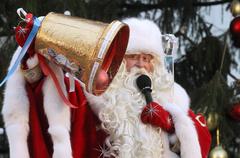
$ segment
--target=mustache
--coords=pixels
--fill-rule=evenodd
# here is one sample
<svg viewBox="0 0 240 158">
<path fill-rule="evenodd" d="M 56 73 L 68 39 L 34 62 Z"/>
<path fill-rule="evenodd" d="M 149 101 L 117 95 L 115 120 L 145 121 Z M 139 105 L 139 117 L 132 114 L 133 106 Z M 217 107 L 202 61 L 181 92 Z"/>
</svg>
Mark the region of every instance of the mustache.
<svg viewBox="0 0 240 158">
<path fill-rule="evenodd" d="M 126 72 L 126 74 L 121 82 L 122 82 L 123 86 L 123 88 L 125 88 L 131 91 L 135 91 L 134 92 L 138 91 L 138 89 L 136 83 L 136 79 L 141 75 L 146 75 L 150 77 L 152 80 L 152 75 L 145 70 L 144 68 L 132 67 L 130 71 L 131 72 Z"/>
<path fill-rule="evenodd" d="M 112 93 L 119 89 L 119 88 L 126 88 L 128 90 L 136 91 L 137 89 L 136 83 L 136 79 L 141 75 L 143 74 L 149 76 L 151 79 L 152 81 L 153 73 L 151 72 L 146 72 L 148 71 L 143 68 L 135 67 L 133 67 L 129 70 L 131 71 L 127 71 L 126 67 L 127 66 L 123 63 L 119 69 L 118 73 L 116 75 L 113 80 L 110 84 L 105 93 L 105 95 L 108 95 L 108 93 Z"/>
<path fill-rule="evenodd" d="M 132 68 L 131 69 L 129 73 L 130 74 L 134 76 L 138 76 L 143 74 L 146 75 L 150 76 L 150 75 L 147 71 L 147 70 L 143 68 L 134 67 Z"/>
</svg>

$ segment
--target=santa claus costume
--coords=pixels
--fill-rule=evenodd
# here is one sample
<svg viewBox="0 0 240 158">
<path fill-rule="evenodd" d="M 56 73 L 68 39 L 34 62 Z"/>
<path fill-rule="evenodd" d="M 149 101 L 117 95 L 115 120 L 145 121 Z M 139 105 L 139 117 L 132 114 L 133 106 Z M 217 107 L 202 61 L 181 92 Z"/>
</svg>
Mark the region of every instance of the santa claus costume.
<svg viewBox="0 0 240 158">
<path fill-rule="evenodd" d="M 62 69 L 56 65 L 48 61 L 34 51 L 34 41 L 29 48 L 24 58 L 19 66 L 6 83 L 2 112 L 9 144 L 11 158 L 46 158 L 50 157 L 59 158 L 69 158 L 98 157 L 98 152 L 95 148 L 96 144 L 96 118 L 88 105 L 81 87 L 79 81 L 75 80 L 75 92 L 69 92 L 69 78 L 65 76 Z M 9 68 L 10 69 L 16 60 L 33 26 L 33 18 L 32 14 L 27 14 L 25 19 L 27 22 L 25 29 L 19 26 L 15 29 L 16 33 L 16 42 L 20 45 L 13 55 Z M 46 69 L 54 74 L 55 78 L 59 84 L 61 91 L 65 97 L 67 97 L 71 104 L 74 108 L 67 106 L 57 89 L 54 82 L 54 78 L 43 70 Z"/>
<path fill-rule="evenodd" d="M 147 20 L 132 18 L 123 20 L 130 28 L 130 36 L 126 54 L 129 55 L 143 52 L 151 55 L 155 58 L 151 61 L 155 70 L 151 73 L 133 66 L 129 73 L 126 68 L 126 61 L 124 61 L 113 81 L 105 93 L 101 97 L 103 102 L 99 102 L 99 98 L 92 96 L 89 100 L 92 108 L 101 121 L 101 129 L 105 131 L 108 135 L 101 147 L 102 155 L 106 157 L 133 158 L 180 158 L 207 158 L 211 142 L 211 137 L 207 127 L 203 116 L 194 114 L 189 108 L 190 104 L 190 100 L 185 90 L 178 83 L 173 83 L 171 75 L 167 72 L 163 61 L 164 57 L 162 45 L 162 36 L 158 26 L 151 21 Z M 153 102 L 147 105 L 144 97 L 138 89 L 135 82 L 139 74 L 146 74 L 152 79 L 152 92 Z"/>
<path fill-rule="evenodd" d="M 162 57 L 161 34 L 156 25 L 149 21 L 134 19 L 124 20 L 130 27 L 130 40 L 127 53 L 130 53 L 136 50 L 143 50 L 153 53 L 155 65 L 153 74 L 148 74 L 151 78 L 153 82 L 153 98 L 157 105 L 161 105 L 161 111 L 168 111 L 172 117 L 174 129 L 170 128 L 166 131 L 159 127 L 152 125 L 154 121 L 148 118 L 144 120 L 141 115 L 147 106 L 143 97 L 137 89 L 135 85 L 136 74 L 143 73 L 148 73 L 143 70 L 134 70 L 130 73 L 126 72 L 125 65 L 123 64 L 114 80 L 104 95 L 98 97 L 85 93 L 92 108 L 88 105 L 81 86 L 79 82 L 75 80 L 75 92 L 69 92 L 69 81 L 68 77 L 64 77 L 63 71 L 58 67 L 50 62 L 48 65 L 55 74 L 63 92 L 70 102 L 78 108 L 72 109 L 64 103 L 62 99 L 59 95 L 51 77 L 43 74 L 33 82 L 29 81 L 23 73 L 23 69 L 19 66 L 17 70 L 7 82 L 5 92 L 4 104 L 2 111 L 10 147 L 10 157 L 15 158 L 19 157 L 24 158 L 43 158 L 47 157 L 62 158 L 68 158 L 72 157 L 77 158 L 118 157 L 125 158 L 129 157 L 173 158 L 177 157 L 186 158 L 206 158 L 208 153 L 211 140 L 209 133 L 201 115 L 194 115 L 189 109 L 189 98 L 183 88 L 174 83 L 174 96 L 170 94 L 171 84 L 162 62 Z M 31 53 L 22 63 L 24 69 L 30 70 L 36 67 L 39 63 L 39 59 L 35 53 Z M 174 149 L 169 145 L 177 146 L 179 140 L 180 144 L 180 153 L 171 151 Z M 20 47 L 15 53 L 12 59 L 10 68 L 19 52 Z M 173 102 L 168 101 L 173 99 Z"/>
</svg>

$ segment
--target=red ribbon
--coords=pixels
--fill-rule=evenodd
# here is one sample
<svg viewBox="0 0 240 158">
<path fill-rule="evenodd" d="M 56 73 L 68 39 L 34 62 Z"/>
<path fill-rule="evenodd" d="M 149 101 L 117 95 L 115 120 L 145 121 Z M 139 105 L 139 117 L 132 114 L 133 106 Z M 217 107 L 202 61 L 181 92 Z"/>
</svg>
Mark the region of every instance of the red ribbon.
<svg viewBox="0 0 240 158">
<path fill-rule="evenodd" d="M 56 87 L 59 94 L 65 104 L 72 108 L 79 108 L 75 106 L 76 105 L 71 104 L 69 100 L 67 99 L 62 90 L 59 82 L 55 74 L 52 70 L 48 65 L 45 60 L 45 59 L 42 55 L 38 54 L 38 58 L 39 60 L 40 66 L 43 72 L 46 76 L 47 76 L 51 75 L 49 76 L 53 79 L 55 86 Z"/>
</svg>

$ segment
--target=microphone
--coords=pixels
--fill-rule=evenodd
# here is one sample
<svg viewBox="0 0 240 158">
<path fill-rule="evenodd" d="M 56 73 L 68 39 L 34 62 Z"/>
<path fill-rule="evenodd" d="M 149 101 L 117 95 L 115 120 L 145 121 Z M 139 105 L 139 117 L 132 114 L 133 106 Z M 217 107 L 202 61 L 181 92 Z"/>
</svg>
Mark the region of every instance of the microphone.
<svg viewBox="0 0 240 158">
<path fill-rule="evenodd" d="M 152 90 L 151 87 L 151 79 L 146 75 L 140 75 L 136 80 L 136 82 L 137 86 L 144 96 L 145 96 L 146 102 L 148 104 L 153 101 L 151 94 Z"/>
</svg>

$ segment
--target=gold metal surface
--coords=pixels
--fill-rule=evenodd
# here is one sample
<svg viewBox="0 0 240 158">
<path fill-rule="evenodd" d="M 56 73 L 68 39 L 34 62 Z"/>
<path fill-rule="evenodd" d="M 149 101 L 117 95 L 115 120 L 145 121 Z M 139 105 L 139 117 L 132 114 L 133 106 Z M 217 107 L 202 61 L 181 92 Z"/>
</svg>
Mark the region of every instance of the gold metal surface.
<svg viewBox="0 0 240 158">
<path fill-rule="evenodd" d="M 65 68 L 65 70 L 70 72 L 74 74 L 81 73 L 82 78 L 78 78 L 85 83 L 87 87 L 92 86 L 92 93 L 100 94 L 105 91 L 101 89 L 96 89 L 95 83 L 97 79 L 95 75 L 94 77 L 92 85 L 89 85 L 90 75 L 92 71 L 93 66 L 96 61 L 100 65 L 96 70 L 97 72 L 101 69 L 107 72 L 111 80 L 115 75 L 120 65 L 126 50 L 128 40 L 129 32 L 128 26 L 118 21 L 114 21 L 110 24 L 88 20 L 80 18 L 67 16 L 60 14 L 53 13 L 49 13 L 43 20 L 40 28 L 36 37 L 35 44 L 35 49 L 41 54 L 50 60 Z M 102 58 L 98 58 L 100 50 L 104 44 L 106 48 L 102 55 Z M 110 34 L 109 31 L 113 31 Z"/>
<path fill-rule="evenodd" d="M 237 16 L 240 15 L 240 2 L 237 0 L 233 0 L 230 7 L 231 12 L 233 16 Z"/>
</svg>

